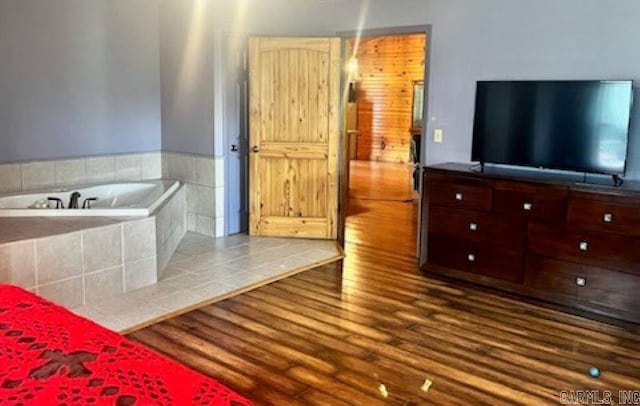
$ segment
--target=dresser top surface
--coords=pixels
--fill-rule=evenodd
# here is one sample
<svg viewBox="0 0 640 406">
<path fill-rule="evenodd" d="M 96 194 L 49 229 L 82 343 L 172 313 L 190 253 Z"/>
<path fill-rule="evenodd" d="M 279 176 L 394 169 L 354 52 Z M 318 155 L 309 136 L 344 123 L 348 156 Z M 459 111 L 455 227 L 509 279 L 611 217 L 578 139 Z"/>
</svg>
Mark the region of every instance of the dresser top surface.
<svg viewBox="0 0 640 406">
<path fill-rule="evenodd" d="M 572 191 L 613 195 L 640 197 L 640 182 L 627 180 L 619 187 L 613 187 L 611 177 L 595 175 L 588 175 L 589 181 L 585 183 L 582 179 L 583 175 L 579 174 L 524 168 L 518 168 L 486 166 L 482 172 L 479 165 L 464 163 L 457 163 L 449 162 L 425 167 L 425 174 L 436 172 L 454 175 L 466 175 L 487 180 L 499 180 L 526 182 L 561 186 L 565 186 Z"/>
</svg>

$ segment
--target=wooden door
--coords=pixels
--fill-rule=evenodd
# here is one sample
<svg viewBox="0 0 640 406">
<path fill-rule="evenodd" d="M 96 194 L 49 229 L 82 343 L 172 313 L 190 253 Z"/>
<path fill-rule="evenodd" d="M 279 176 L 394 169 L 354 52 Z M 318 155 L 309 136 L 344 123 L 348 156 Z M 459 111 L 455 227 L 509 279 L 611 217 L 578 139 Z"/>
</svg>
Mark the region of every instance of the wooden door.
<svg viewBox="0 0 640 406">
<path fill-rule="evenodd" d="M 340 79 L 340 40 L 336 38 L 269 38 L 261 37 L 250 40 L 250 170 L 250 235 L 330 239 L 336 239 L 338 223 L 338 150 L 340 139 L 339 123 Z"/>
</svg>

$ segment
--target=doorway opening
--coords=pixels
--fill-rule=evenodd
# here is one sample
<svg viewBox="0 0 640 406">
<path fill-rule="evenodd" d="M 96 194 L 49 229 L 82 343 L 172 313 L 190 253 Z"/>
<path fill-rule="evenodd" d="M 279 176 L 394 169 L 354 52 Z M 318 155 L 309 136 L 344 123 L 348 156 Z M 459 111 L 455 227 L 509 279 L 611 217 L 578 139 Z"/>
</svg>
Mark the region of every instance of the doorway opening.
<svg viewBox="0 0 640 406">
<path fill-rule="evenodd" d="M 345 131 L 341 141 L 340 172 L 341 203 L 339 240 L 400 253 L 406 256 L 417 257 L 417 243 L 419 208 L 420 158 L 425 155 L 420 142 L 424 139 L 423 118 L 426 110 L 425 81 L 428 76 L 428 59 L 429 27 L 404 27 L 367 32 L 356 39 L 356 33 L 342 34 L 344 48 L 340 64 L 348 66 L 351 74 L 342 80 L 342 86 L 349 90 L 349 103 L 342 104 L 341 115 Z M 245 38 L 237 48 L 226 50 L 223 68 L 226 87 L 225 107 L 226 215 L 226 235 L 247 231 L 248 198 L 250 194 L 248 162 L 251 156 L 261 156 L 273 160 L 274 152 L 249 143 L 248 119 L 249 105 L 248 73 L 247 42 Z M 299 94 L 308 95 L 317 85 L 305 86 L 303 81 L 293 81 L 287 65 L 287 73 L 278 88 L 290 88 L 292 83 L 297 83 L 296 91 L 284 99 L 296 102 L 298 115 L 287 114 L 288 118 L 297 117 L 300 123 L 306 123 L 318 109 L 299 108 Z M 291 186 L 300 184 L 299 171 L 285 170 L 274 174 L 292 177 L 288 182 L 283 182 L 285 195 L 278 207 L 297 208 L 284 203 L 290 202 Z M 310 67 L 308 57 L 293 66 L 296 72 L 303 72 Z M 269 114 L 280 104 L 268 102 Z M 318 38 L 304 39 L 306 47 Z M 275 43 L 279 46 L 291 39 L 283 38 Z M 324 65 L 314 73 L 323 72 L 331 65 Z M 279 83 L 280 76 L 264 83 Z M 308 74 L 299 77 L 310 79 L 314 75 Z M 299 57 L 300 52 L 296 51 L 292 56 Z M 313 47 L 308 52 L 316 52 Z"/>
<path fill-rule="evenodd" d="M 347 70 L 348 101 L 345 109 L 346 151 L 344 158 L 348 161 L 347 177 L 348 187 L 345 218 L 345 242 L 396 253 L 405 256 L 417 257 L 417 238 L 419 211 L 420 164 L 422 153 L 423 118 L 425 107 L 425 78 L 427 58 L 427 32 L 416 33 L 366 36 L 345 39 L 345 50 Z"/>
</svg>

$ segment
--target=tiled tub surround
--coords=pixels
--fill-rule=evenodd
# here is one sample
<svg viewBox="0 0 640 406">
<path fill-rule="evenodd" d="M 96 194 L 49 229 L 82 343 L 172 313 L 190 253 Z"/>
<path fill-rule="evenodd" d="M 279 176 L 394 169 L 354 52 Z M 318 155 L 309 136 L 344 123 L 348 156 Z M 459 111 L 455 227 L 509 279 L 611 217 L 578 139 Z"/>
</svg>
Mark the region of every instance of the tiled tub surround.
<svg viewBox="0 0 640 406">
<path fill-rule="evenodd" d="M 153 283 L 157 282 L 157 268 L 155 234 L 155 218 L 149 217 L 70 233 L 0 245 L 0 281 L 15 284 L 31 290 L 44 297 L 68 307 L 76 306 L 109 297 Z"/>
<path fill-rule="evenodd" d="M 157 283 L 163 261 L 170 257 L 186 231 L 186 192 L 183 186 L 150 217 L 120 221 L 106 218 L 66 219 L 57 221 L 37 218 L 3 220 L 0 225 L 10 229 L 14 227 L 21 228 L 43 223 L 47 225 L 40 232 L 50 235 L 9 242 L 0 245 L 0 281 L 15 284 L 31 290 L 44 297 L 68 307 L 97 302 L 109 297 Z M 59 232 L 74 228 L 76 230 Z"/>
<path fill-rule="evenodd" d="M 284 278 L 316 266 L 341 259 L 342 255 L 334 241 L 283 239 L 238 235 L 216 239 L 188 232 L 173 256 L 161 280 L 157 284 L 103 300 L 98 302 L 72 308 L 73 311 L 117 331 L 126 332 L 229 297 Z"/>
<path fill-rule="evenodd" d="M 46 217 L 32 217 L 28 218 L 0 218 L 0 245 L 24 240 L 37 239 L 55 235 L 71 233 L 85 229 L 118 224 L 122 221 L 128 219 L 120 219 L 105 217 L 66 217 L 62 218 Z"/>
<path fill-rule="evenodd" d="M 31 191 L 45 188 L 92 184 L 122 181 L 136 181 L 158 179 L 162 177 L 162 155 L 159 151 L 152 153 L 144 153 L 113 155 L 62 160 L 24 162 L 0 164 L 0 193 Z"/>
<path fill-rule="evenodd" d="M 188 230 L 211 236 L 222 237 L 224 233 L 224 162 L 222 157 L 217 157 L 169 152 L 114 155 L 64 160 L 41 161 L 0 164 L 0 194 L 32 191 L 55 187 L 64 187 L 111 182 L 152 180 L 162 178 L 180 180 L 187 186 L 187 222 Z"/>
<path fill-rule="evenodd" d="M 182 186 L 179 191 L 158 210 L 155 216 L 156 244 L 158 275 L 158 280 L 162 277 L 170 259 L 178 247 L 187 232 L 187 190 L 185 186 Z"/>
<path fill-rule="evenodd" d="M 164 178 L 180 180 L 187 185 L 187 222 L 188 230 L 212 237 L 222 237 L 224 233 L 224 171 L 223 158 L 171 152 L 163 152 L 162 161 L 162 174 Z"/>
</svg>

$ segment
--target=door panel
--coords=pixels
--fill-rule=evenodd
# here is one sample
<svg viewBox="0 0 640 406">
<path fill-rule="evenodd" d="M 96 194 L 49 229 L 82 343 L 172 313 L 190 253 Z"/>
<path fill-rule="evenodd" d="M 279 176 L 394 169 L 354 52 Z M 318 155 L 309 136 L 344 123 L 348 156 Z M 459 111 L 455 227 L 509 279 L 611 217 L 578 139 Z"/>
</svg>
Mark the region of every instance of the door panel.
<svg viewBox="0 0 640 406">
<path fill-rule="evenodd" d="M 274 198 L 263 201 L 262 216 L 311 217 L 324 217 L 327 210 L 325 197 L 328 192 L 323 177 L 327 170 L 326 160 L 268 158 L 262 155 L 261 159 L 263 166 L 261 173 L 261 183 L 268 186 L 268 191 Z"/>
<path fill-rule="evenodd" d="M 337 234 L 338 187 L 339 103 L 340 73 L 340 40 L 327 38 L 253 38 L 250 42 L 250 142 L 252 149 L 250 156 L 250 234 L 258 235 L 335 239 Z"/>
</svg>

